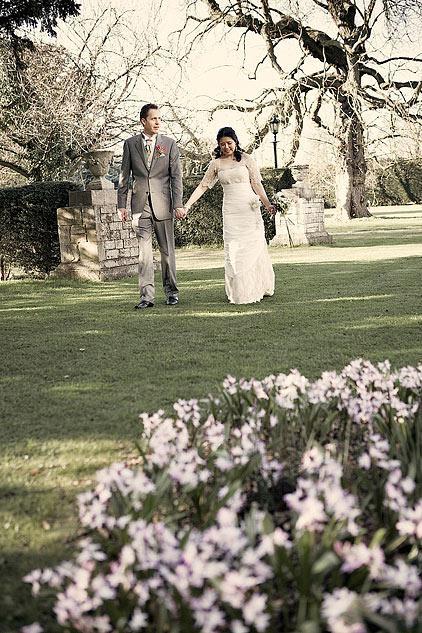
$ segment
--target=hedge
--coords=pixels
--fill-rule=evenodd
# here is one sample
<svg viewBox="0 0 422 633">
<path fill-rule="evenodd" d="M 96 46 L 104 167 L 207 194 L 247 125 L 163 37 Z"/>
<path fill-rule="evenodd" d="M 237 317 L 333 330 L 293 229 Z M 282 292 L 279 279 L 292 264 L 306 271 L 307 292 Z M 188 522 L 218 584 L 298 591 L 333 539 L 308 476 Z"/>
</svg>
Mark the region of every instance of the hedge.
<svg viewBox="0 0 422 633">
<path fill-rule="evenodd" d="M 23 187 L 0 189 L 0 256 L 2 261 L 3 277 L 5 267 L 16 266 L 28 272 L 47 274 L 60 263 L 60 253 L 57 222 L 57 208 L 68 205 L 68 191 L 79 188 L 74 183 L 66 182 L 38 182 Z"/>
<path fill-rule="evenodd" d="M 368 190 L 368 197 L 373 205 L 397 205 L 422 202 L 422 159 L 416 160 L 405 160 L 403 159 L 398 162 L 384 166 L 382 163 L 374 168 L 374 181 L 372 189 Z"/>
<path fill-rule="evenodd" d="M 205 193 L 198 203 L 193 207 L 185 221 L 176 223 L 175 236 L 177 246 L 200 245 L 219 245 L 223 244 L 222 209 L 223 190 L 218 183 L 214 188 Z M 268 196 L 271 198 L 278 188 L 278 179 L 274 170 L 264 170 L 263 175 L 263 184 Z M 275 236 L 275 220 L 263 209 L 263 216 L 267 242 Z M 201 177 L 190 177 L 184 179 L 184 200 L 187 200 L 200 181 Z"/>
</svg>

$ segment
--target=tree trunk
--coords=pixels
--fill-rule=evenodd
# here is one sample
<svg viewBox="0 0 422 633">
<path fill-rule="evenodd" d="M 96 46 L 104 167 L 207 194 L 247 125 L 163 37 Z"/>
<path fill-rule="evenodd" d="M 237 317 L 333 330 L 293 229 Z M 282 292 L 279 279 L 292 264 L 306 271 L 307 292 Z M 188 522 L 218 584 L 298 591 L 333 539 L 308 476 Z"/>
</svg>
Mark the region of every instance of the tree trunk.
<svg viewBox="0 0 422 633">
<path fill-rule="evenodd" d="M 340 119 L 337 131 L 337 151 L 336 174 L 336 204 L 338 217 L 345 220 L 371 216 L 367 206 L 365 183 L 367 167 L 365 158 L 364 137 L 364 130 L 359 116 L 346 104 L 341 104 Z"/>
<path fill-rule="evenodd" d="M 365 187 L 367 167 L 365 157 L 365 148 L 364 131 L 359 93 L 361 89 L 361 78 L 359 68 L 359 58 L 353 50 L 346 46 L 348 65 L 348 71 L 346 79 L 336 96 L 337 114 L 337 125 L 336 198 L 337 213 L 340 218 L 345 220 L 371 216 L 368 210 Z M 347 39 L 349 33 L 345 32 L 343 36 Z"/>
<path fill-rule="evenodd" d="M 0 257 L 0 281 L 6 281 L 9 279 L 10 273 L 10 266 L 8 267 L 7 268 L 6 261 L 3 254 L 1 254 Z"/>
</svg>

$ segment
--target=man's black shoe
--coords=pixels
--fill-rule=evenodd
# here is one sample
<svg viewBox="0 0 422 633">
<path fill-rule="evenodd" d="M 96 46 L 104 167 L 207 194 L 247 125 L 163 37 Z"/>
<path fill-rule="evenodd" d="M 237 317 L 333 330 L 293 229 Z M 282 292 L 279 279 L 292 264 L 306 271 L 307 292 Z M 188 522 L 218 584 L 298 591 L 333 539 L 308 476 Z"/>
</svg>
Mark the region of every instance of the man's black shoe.
<svg viewBox="0 0 422 633">
<path fill-rule="evenodd" d="M 154 305 L 154 303 L 145 300 L 141 300 L 135 307 L 135 309 L 141 309 L 152 308 Z"/>
<path fill-rule="evenodd" d="M 169 296 L 166 301 L 166 304 L 169 305 L 174 305 L 178 304 L 178 300 L 179 301 L 177 296 Z"/>
</svg>

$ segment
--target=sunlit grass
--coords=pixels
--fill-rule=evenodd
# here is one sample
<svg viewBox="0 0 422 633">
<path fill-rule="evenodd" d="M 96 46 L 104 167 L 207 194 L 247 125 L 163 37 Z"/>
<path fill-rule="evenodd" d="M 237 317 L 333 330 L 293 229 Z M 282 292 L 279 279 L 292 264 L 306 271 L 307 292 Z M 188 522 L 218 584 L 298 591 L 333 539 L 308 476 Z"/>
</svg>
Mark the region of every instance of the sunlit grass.
<svg viewBox="0 0 422 633">
<path fill-rule="evenodd" d="M 276 275 L 276 294 L 257 305 L 231 306 L 224 296 L 223 251 L 186 249 L 178 254 L 181 304 L 172 308 L 164 305 L 164 297 L 158 292 L 155 309 L 142 314 L 132 308 L 138 299 L 136 278 L 99 284 L 65 281 L 20 281 L 1 285 L 0 319 L 2 368 L 1 385 L 0 472 L 0 574 L 9 581 L 0 594 L 0 630 L 11 632 L 40 616 L 19 578 L 33 566 L 52 564 L 70 553 L 76 533 L 75 493 L 91 485 L 95 471 L 113 461 L 134 458 L 133 441 L 139 435 L 139 413 L 164 408 L 168 410 L 177 398 L 201 397 L 216 390 L 226 374 L 262 377 L 296 367 L 311 379 L 325 370 L 340 368 L 357 356 L 377 361 L 389 358 L 395 366 L 418 363 L 422 357 L 420 280 L 422 267 L 419 257 L 405 257 L 409 243 L 404 239 L 400 257 L 382 259 L 382 249 L 389 245 L 389 235 L 376 236 L 360 222 L 335 232 L 336 248 L 271 249 Z M 350 240 L 366 248 L 377 237 L 386 242 L 369 250 L 374 260 L 356 261 Z M 415 224 L 389 219 L 384 222 L 400 224 L 404 236 L 407 229 L 413 241 Z M 349 256 L 349 261 L 332 261 L 336 253 Z M 374 228 L 383 224 L 377 217 Z"/>
</svg>

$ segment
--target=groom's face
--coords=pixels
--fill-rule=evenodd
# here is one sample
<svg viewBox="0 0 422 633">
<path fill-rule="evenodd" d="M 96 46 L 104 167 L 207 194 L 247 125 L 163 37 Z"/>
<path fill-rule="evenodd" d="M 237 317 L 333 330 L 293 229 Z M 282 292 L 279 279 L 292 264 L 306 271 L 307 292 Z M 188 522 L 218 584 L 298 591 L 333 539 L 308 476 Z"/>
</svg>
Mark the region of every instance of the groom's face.
<svg viewBox="0 0 422 633">
<path fill-rule="evenodd" d="M 140 120 L 144 128 L 144 132 L 151 137 L 154 134 L 158 133 L 160 127 L 161 121 L 160 115 L 158 109 L 150 109 L 148 112 L 147 117 Z"/>
</svg>

